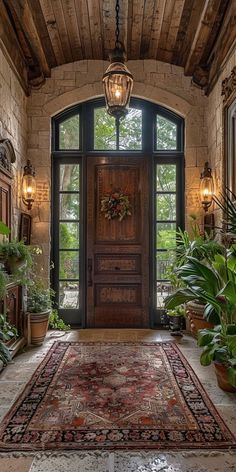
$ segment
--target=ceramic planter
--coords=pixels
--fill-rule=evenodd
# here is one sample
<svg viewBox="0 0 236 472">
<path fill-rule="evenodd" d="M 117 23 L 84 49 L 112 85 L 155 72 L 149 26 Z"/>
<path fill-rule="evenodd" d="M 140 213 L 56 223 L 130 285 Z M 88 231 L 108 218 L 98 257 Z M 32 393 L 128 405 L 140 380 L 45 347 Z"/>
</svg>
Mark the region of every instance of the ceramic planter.
<svg viewBox="0 0 236 472">
<path fill-rule="evenodd" d="M 214 362 L 215 371 L 217 379 L 218 386 L 223 390 L 229 392 L 236 392 L 236 388 L 231 385 L 228 381 L 227 370 L 227 365 L 218 362 Z"/>
<path fill-rule="evenodd" d="M 42 345 L 44 341 L 48 328 L 49 318 L 51 311 L 52 310 L 47 310 L 47 311 L 39 313 L 28 313 L 29 320 L 30 336 L 30 343 L 33 345 Z"/>
<path fill-rule="evenodd" d="M 186 304 L 186 314 L 189 320 L 191 334 L 196 338 L 198 334 L 198 330 L 207 328 L 209 329 L 213 328 L 213 325 L 204 319 L 204 313 L 205 305 L 191 301 Z"/>
</svg>

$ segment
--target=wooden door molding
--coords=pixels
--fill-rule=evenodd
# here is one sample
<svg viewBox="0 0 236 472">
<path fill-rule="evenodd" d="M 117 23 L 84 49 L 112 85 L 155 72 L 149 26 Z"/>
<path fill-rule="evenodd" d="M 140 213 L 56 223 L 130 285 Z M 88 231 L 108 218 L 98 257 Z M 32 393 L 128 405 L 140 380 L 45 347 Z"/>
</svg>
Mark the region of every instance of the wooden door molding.
<svg viewBox="0 0 236 472">
<path fill-rule="evenodd" d="M 149 202 L 148 179 L 148 167 L 146 158 L 123 157 L 99 158 L 87 159 L 87 270 L 87 327 L 149 327 L 148 305 L 149 299 Z M 101 200 L 108 188 L 118 188 L 127 189 L 131 206 L 131 216 L 127 216 L 121 221 L 116 218 L 109 221 L 101 211 Z"/>
</svg>

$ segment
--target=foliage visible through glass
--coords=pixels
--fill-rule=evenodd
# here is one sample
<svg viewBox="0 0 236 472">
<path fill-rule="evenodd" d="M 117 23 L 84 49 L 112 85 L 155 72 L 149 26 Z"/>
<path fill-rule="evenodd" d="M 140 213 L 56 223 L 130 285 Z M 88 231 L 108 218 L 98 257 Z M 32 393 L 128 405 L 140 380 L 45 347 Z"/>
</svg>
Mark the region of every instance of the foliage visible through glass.
<svg viewBox="0 0 236 472">
<path fill-rule="evenodd" d="M 172 249 L 177 246 L 176 245 L 176 223 L 157 223 L 156 228 L 156 248 L 159 249 Z"/>
<path fill-rule="evenodd" d="M 176 218 L 176 195 L 174 194 L 170 194 L 167 193 L 163 194 L 157 194 L 156 199 L 156 214 L 157 220 L 175 220 Z"/>
<path fill-rule="evenodd" d="M 167 191 L 165 192 L 171 191 L 175 192 L 176 190 L 176 165 L 170 164 L 160 164 L 157 166 L 156 173 L 156 190 L 159 191 Z"/>
<path fill-rule="evenodd" d="M 77 251 L 61 251 L 60 254 L 60 262 L 59 275 L 60 279 L 79 279 L 79 252 Z"/>
<path fill-rule="evenodd" d="M 80 141 L 79 137 L 80 117 L 79 115 L 75 115 L 60 123 L 59 128 L 59 148 L 63 150 L 66 149 L 79 149 L 80 145 Z"/>
<path fill-rule="evenodd" d="M 59 229 L 59 241 L 60 249 L 75 249 L 79 248 L 79 223 L 74 223 L 70 222 L 66 223 L 64 222 L 60 222 Z"/>
<path fill-rule="evenodd" d="M 94 113 L 94 149 L 99 150 L 116 150 L 116 125 L 115 118 L 109 115 L 104 107 L 98 107 L 100 108 L 95 108 Z"/>
<path fill-rule="evenodd" d="M 142 111 L 134 108 L 130 108 L 128 113 L 124 119 L 120 120 L 119 131 L 119 150 L 142 150 Z"/>
<path fill-rule="evenodd" d="M 155 244 L 156 250 L 156 304 L 157 308 L 163 308 L 163 301 L 170 288 L 170 284 L 166 270 L 171 260 L 173 260 L 173 252 L 176 247 L 176 165 L 172 164 L 156 164 L 156 228 L 155 232 L 156 236 L 156 240 Z"/>
<path fill-rule="evenodd" d="M 73 194 L 61 194 L 60 197 L 60 219 L 65 220 L 78 220 L 80 215 L 80 196 L 81 195 L 72 193 Z"/>
<path fill-rule="evenodd" d="M 80 166 L 76 164 L 62 164 L 60 167 L 60 191 L 79 191 L 80 187 Z"/>
<path fill-rule="evenodd" d="M 175 150 L 177 147 L 177 125 L 173 122 L 161 116 L 157 115 L 156 124 L 156 136 L 157 134 L 156 143 L 156 148 L 159 150 Z"/>
<path fill-rule="evenodd" d="M 62 164 L 60 167 L 60 189 L 59 200 L 60 204 L 59 237 L 59 307 L 63 309 L 75 309 L 79 307 L 79 275 L 80 267 L 79 263 L 80 255 L 80 164 Z M 72 282 L 67 279 L 72 279 Z"/>
<path fill-rule="evenodd" d="M 119 141 L 118 150 L 142 150 L 142 111 L 134 108 L 130 108 L 128 113 L 125 118 L 121 119 L 118 126 L 119 140 L 117 140 L 117 131 L 115 118 L 109 115 L 104 107 L 100 107 L 94 109 L 94 150 L 117 150 L 117 141 Z"/>
</svg>

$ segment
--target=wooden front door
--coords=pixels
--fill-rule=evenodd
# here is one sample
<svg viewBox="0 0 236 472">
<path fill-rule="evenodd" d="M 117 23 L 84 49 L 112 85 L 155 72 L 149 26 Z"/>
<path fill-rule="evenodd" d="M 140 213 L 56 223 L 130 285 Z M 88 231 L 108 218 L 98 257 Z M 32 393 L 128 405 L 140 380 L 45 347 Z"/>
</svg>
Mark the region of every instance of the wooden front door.
<svg viewBox="0 0 236 472">
<path fill-rule="evenodd" d="M 147 161 L 143 158 L 125 158 L 121 157 L 101 158 L 91 158 L 87 160 L 88 164 L 87 169 L 87 327 L 134 328 L 149 327 L 149 315 L 148 311 L 149 287 L 149 194 Z M 116 218 L 109 220 L 101 210 L 101 200 L 111 191 L 118 191 L 128 195 L 131 215 L 127 215 L 122 221 Z"/>
</svg>

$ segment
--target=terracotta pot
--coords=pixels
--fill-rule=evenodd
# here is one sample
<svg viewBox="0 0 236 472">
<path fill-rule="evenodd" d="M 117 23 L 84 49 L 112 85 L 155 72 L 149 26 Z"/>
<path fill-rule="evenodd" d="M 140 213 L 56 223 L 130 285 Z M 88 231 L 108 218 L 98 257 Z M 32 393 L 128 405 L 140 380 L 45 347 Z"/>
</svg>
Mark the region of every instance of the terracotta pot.
<svg viewBox="0 0 236 472">
<path fill-rule="evenodd" d="M 211 329 L 215 326 L 204 319 L 204 315 L 205 305 L 193 301 L 186 303 L 186 314 L 189 320 L 190 326 L 190 330 L 191 334 L 196 338 L 198 334 L 198 330 L 207 328 Z"/>
<path fill-rule="evenodd" d="M 47 310 L 47 311 L 39 313 L 28 313 L 29 318 L 30 330 L 30 343 L 33 345 L 42 345 L 44 341 L 48 328 L 49 318 L 51 311 L 52 310 Z"/>
<path fill-rule="evenodd" d="M 231 385 L 228 381 L 227 370 L 227 365 L 218 362 L 214 362 L 215 371 L 217 379 L 218 386 L 223 390 L 229 392 L 236 392 L 236 388 Z"/>
</svg>

